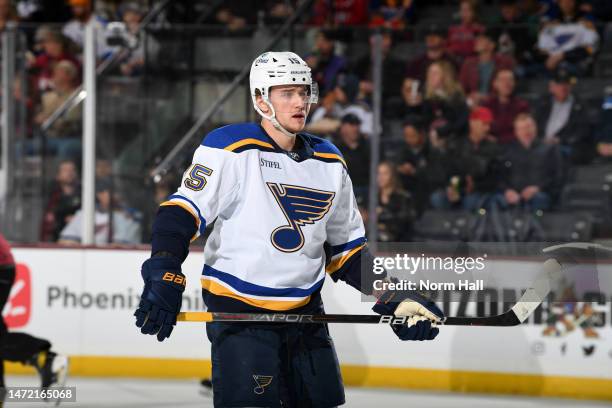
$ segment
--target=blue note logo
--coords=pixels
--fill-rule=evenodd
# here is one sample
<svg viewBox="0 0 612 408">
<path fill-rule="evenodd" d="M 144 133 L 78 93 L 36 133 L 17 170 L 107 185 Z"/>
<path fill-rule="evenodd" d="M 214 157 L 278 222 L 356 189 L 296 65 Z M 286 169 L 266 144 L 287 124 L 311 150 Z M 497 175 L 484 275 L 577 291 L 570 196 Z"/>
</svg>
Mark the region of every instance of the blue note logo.
<svg viewBox="0 0 612 408">
<path fill-rule="evenodd" d="M 295 252 L 304 246 L 304 236 L 301 228 L 307 224 L 312 224 L 322 219 L 329 211 L 336 193 L 297 186 L 273 183 L 266 183 L 282 211 L 288 223 L 275 229 L 271 235 L 271 241 L 274 247 L 283 252 Z"/>
<path fill-rule="evenodd" d="M 270 385 L 273 379 L 273 376 L 269 376 L 259 375 L 253 374 L 253 378 L 256 384 L 258 384 L 254 388 L 253 390 L 255 394 L 260 395 L 264 393 L 267 386 Z"/>
</svg>

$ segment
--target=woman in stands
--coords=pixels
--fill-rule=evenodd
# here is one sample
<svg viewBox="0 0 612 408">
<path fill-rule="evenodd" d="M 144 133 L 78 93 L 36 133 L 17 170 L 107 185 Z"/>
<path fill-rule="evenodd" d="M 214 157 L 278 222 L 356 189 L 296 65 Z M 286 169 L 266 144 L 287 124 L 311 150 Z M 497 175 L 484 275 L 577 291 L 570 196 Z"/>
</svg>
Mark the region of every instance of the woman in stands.
<svg viewBox="0 0 612 408">
<path fill-rule="evenodd" d="M 378 167 L 377 180 L 379 191 L 379 198 L 377 210 L 378 218 L 378 240 L 382 242 L 396 242 L 409 240 L 412 223 L 415 217 L 415 209 L 413 200 L 411 195 L 403 189 L 394 165 L 386 161 L 380 163 Z"/>
<path fill-rule="evenodd" d="M 439 61 L 431 64 L 427 71 L 422 114 L 424 119 L 428 126 L 430 138 L 437 139 L 446 139 L 462 135 L 466 129 L 469 111 L 468 107 L 465 102 L 465 98 L 460 84 L 457 80 L 454 70 L 451 64 L 445 61 Z"/>
</svg>

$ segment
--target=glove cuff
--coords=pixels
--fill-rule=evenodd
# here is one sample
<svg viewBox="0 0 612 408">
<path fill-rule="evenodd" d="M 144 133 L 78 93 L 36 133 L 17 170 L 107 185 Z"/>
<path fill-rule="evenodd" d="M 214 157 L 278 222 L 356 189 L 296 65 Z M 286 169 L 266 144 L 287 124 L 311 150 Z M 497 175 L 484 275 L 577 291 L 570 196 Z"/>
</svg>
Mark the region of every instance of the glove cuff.
<svg viewBox="0 0 612 408">
<path fill-rule="evenodd" d="M 158 282 L 163 283 L 181 292 L 185 291 L 186 279 L 184 275 L 181 271 L 181 263 L 178 258 L 161 256 L 150 258 L 143 263 L 141 272 L 144 282 Z"/>
</svg>

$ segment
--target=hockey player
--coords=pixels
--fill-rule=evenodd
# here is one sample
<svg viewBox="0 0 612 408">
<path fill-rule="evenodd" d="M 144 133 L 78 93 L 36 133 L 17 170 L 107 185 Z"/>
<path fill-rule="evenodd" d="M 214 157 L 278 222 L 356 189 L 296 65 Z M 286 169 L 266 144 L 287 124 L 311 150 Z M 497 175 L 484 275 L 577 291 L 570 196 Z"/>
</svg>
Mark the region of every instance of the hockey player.
<svg viewBox="0 0 612 408">
<path fill-rule="evenodd" d="M 371 259 L 366 250 L 365 233 L 344 161 L 338 149 L 328 141 L 302 132 L 311 104 L 316 103 L 317 89 L 308 66 L 299 56 L 291 52 L 267 52 L 255 59 L 250 70 L 250 86 L 254 108 L 262 118 L 261 122 L 230 125 L 211 131 L 196 150 L 192 164 L 186 171 L 177 192 L 161 205 L 154 222 L 152 236 L 152 256 L 141 266 L 144 288 L 136 317 L 136 324 L 144 334 L 156 335 L 159 342 L 170 336 L 180 309 L 185 280 L 180 268 L 187 255 L 190 241 L 198 237 L 208 223 L 216 222 L 205 246 L 205 263 L 201 279 L 204 300 L 210 312 L 263 312 L 324 313 L 320 293 L 326 273 L 335 281 L 342 280 L 366 294 L 373 294 L 373 276 L 361 275 L 361 262 Z M 330 407 L 344 404 L 344 394 L 337 357 L 326 326 L 311 324 L 233 324 L 216 322 L 207 324 L 207 334 L 212 346 L 212 381 L 215 407 L 292 407 L 299 406 Z M 391 326 L 401 340 L 431 340 L 439 333 L 433 322 L 439 322 L 444 315 L 432 302 L 418 294 L 387 292 L 376 294 L 379 299 L 373 311 L 409 317 L 407 324 Z"/>
<path fill-rule="evenodd" d="M 33 366 L 41 377 L 41 388 L 45 389 L 55 385 L 63 386 L 66 379 L 68 368 L 68 357 L 51 352 L 51 344 L 48 340 L 35 337 L 25 333 L 9 332 L 2 316 L 0 314 L 0 389 L 2 393 L 0 400 L 0 406 L 4 396 L 4 367 L 3 360 L 19 362 L 23 364 Z M 2 310 L 7 302 L 16 276 L 16 266 L 8 243 L 0 233 L 0 310 Z"/>
</svg>

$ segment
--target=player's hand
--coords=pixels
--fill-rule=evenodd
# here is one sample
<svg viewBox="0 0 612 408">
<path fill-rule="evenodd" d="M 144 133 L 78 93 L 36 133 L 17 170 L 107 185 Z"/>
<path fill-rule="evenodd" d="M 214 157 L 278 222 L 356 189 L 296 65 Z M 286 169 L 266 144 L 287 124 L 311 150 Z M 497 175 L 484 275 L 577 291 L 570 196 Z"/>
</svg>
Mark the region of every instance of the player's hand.
<svg viewBox="0 0 612 408">
<path fill-rule="evenodd" d="M 185 277 L 181 272 L 181 263 L 177 258 L 170 256 L 152 257 L 143 263 L 141 273 L 145 283 L 140 303 L 134 314 L 136 318 L 136 326 L 141 328 L 143 334 L 157 335 L 158 341 L 162 341 L 170 335 L 176 322 L 176 318 L 181 308 L 182 296 L 186 282 Z"/>
<path fill-rule="evenodd" d="M 402 340 L 432 340 L 438 335 L 439 329 L 435 326 L 444 319 L 444 314 L 433 302 L 422 295 L 416 292 L 386 291 L 379 299 L 373 308 L 374 312 L 384 315 L 388 315 L 392 314 L 398 317 L 407 317 L 406 324 L 392 324 L 391 326 L 398 337 Z"/>
</svg>

